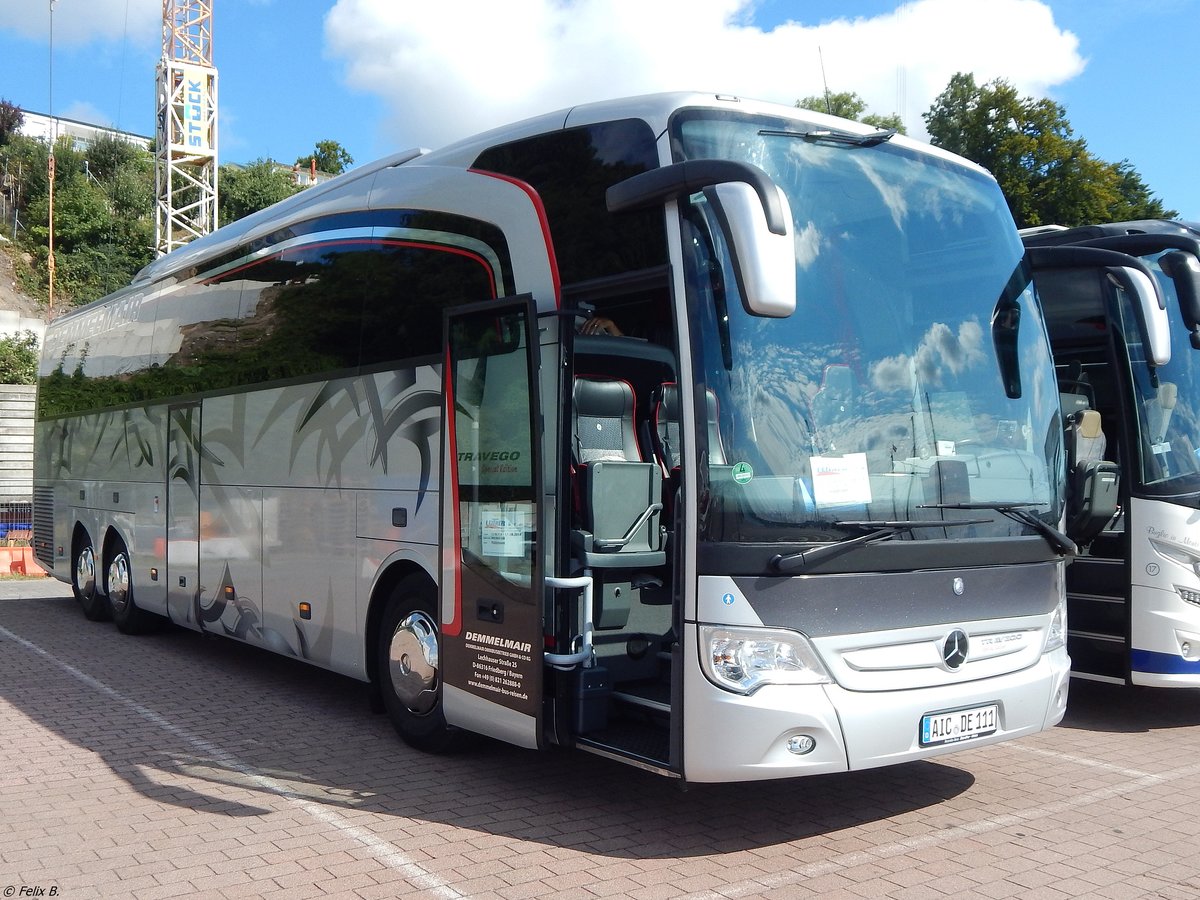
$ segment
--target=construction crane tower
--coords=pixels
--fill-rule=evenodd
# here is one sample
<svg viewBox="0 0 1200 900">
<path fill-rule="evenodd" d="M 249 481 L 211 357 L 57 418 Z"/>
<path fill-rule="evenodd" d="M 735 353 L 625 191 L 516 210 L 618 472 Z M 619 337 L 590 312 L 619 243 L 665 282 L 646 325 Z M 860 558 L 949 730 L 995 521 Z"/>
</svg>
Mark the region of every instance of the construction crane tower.
<svg viewBox="0 0 1200 900">
<path fill-rule="evenodd" d="M 217 69 L 213 66 L 212 43 L 212 0 L 163 0 L 163 54 L 157 69 L 157 103 L 155 157 L 156 213 L 156 252 L 161 256 L 217 228 L 218 177 L 217 172 Z"/>
</svg>

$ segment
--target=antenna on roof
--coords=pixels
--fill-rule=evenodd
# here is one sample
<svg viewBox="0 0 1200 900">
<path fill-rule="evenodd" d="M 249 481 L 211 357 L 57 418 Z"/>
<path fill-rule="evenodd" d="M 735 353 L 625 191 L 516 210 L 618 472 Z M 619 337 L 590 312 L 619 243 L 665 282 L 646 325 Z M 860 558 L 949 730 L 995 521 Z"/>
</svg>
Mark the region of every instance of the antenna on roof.
<svg viewBox="0 0 1200 900">
<path fill-rule="evenodd" d="M 822 49 L 819 44 L 818 49 L 818 53 L 822 77 L 824 91 L 824 95 L 828 114 L 833 115 L 830 93 L 828 86 L 823 59 Z"/>
</svg>

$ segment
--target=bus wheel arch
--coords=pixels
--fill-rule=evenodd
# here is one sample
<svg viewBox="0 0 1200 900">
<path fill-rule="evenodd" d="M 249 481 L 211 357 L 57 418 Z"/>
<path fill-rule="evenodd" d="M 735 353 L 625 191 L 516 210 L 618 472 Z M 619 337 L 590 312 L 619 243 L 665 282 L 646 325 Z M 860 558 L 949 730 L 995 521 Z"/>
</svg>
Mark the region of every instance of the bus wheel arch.
<svg viewBox="0 0 1200 900">
<path fill-rule="evenodd" d="M 119 630 L 126 634 L 140 634 L 151 630 L 159 618 L 137 606 L 134 595 L 133 569 L 130 555 L 124 540 L 115 529 L 110 529 L 105 538 L 104 547 L 104 589 L 113 620 Z"/>
<path fill-rule="evenodd" d="M 377 624 L 373 630 L 373 682 L 377 686 L 384 708 L 398 733 L 410 746 L 429 752 L 451 752 L 462 747 L 466 734 L 446 723 L 442 707 L 439 662 L 440 630 L 437 611 L 437 589 L 428 575 L 418 569 L 380 584 L 372 613 L 378 612 Z"/>
<path fill-rule="evenodd" d="M 85 617 L 92 621 L 104 621 L 110 617 L 108 603 L 100 587 L 95 546 L 89 533 L 82 523 L 76 521 L 71 542 L 71 582 L 74 595 Z"/>
<path fill-rule="evenodd" d="M 389 601 L 397 585 L 408 578 L 423 578 L 428 584 L 430 590 L 437 592 L 433 580 L 420 565 L 411 560 L 402 560 L 391 565 L 379 576 L 372 590 L 365 626 L 364 643 L 364 652 L 367 675 L 375 694 L 379 679 L 379 656 L 377 652 L 379 639 L 379 633 Z M 376 712 L 385 712 L 380 698 Z"/>
</svg>

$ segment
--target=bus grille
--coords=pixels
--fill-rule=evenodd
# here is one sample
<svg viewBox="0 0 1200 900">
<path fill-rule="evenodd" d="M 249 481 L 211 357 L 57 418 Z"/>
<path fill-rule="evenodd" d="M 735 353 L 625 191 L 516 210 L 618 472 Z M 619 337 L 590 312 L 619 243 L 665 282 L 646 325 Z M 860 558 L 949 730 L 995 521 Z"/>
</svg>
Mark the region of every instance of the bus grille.
<svg viewBox="0 0 1200 900">
<path fill-rule="evenodd" d="M 38 486 L 34 488 L 32 518 L 33 544 L 34 555 L 42 566 L 48 571 L 52 571 L 54 564 L 54 490 L 52 486 Z"/>
</svg>

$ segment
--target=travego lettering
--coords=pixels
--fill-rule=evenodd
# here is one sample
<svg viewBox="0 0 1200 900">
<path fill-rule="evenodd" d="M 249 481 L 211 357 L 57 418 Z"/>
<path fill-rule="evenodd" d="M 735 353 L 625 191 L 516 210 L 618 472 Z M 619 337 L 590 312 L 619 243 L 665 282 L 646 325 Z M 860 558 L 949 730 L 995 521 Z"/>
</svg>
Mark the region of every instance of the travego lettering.
<svg viewBox="0 0 1200 900">
<path fill-rule="evenodd" d="M 521 451 L 483 451 L 479 452 L 463 451 L 458 452 L 458 461 L 463 462 L 480 461 L 480 462 L 503 461 L 515 461 L 521 458 Z"/>
</svg>

